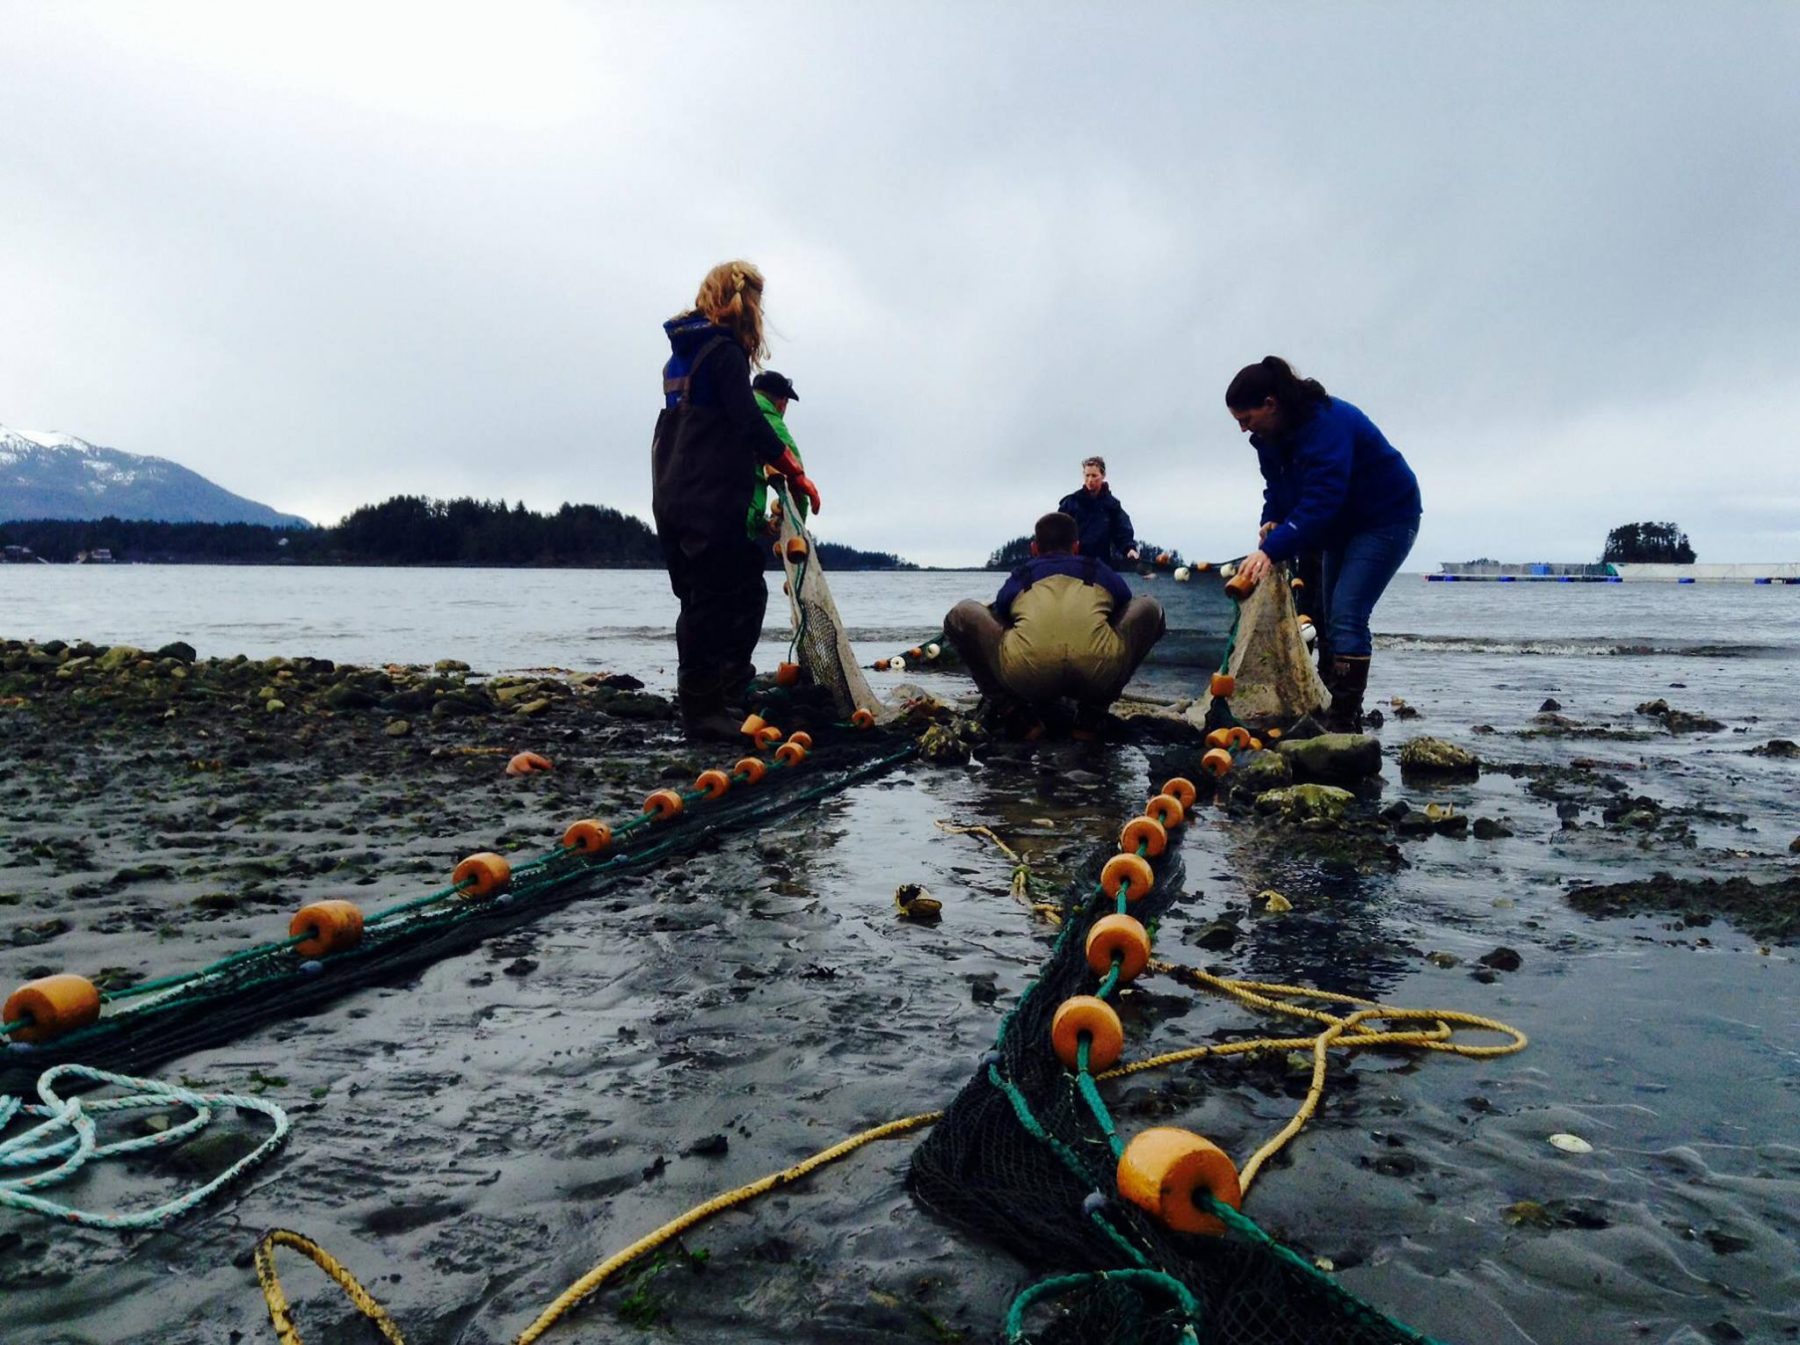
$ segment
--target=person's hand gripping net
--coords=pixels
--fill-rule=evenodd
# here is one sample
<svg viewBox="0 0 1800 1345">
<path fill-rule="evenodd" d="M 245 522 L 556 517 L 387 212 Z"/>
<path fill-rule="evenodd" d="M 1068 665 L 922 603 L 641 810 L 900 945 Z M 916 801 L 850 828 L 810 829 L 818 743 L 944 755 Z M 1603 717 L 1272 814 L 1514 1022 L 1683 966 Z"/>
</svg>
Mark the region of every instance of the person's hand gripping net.
<svg viewBox="0 0 1800 1345">
<path fill-rule="evenodd" d="M 787 449 L 773 465 L 787 481 L 789 488 L 807 499 L 814 514 L 820 512 L 821 500 L 817 487 L 805 473 L 804 469 L 791 449 Z"/>
</svg>

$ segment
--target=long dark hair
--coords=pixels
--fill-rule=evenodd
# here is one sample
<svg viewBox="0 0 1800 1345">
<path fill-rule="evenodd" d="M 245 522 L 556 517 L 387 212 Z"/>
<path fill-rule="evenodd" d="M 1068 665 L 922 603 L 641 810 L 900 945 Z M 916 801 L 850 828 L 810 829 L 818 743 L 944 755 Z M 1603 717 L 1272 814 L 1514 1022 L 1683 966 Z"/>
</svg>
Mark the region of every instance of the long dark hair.
<svg viewBox="0 0 1800 1345">
<path fill-rule="evenodd" d="M 1329 394 L 1317 379 L 1301 379 L 1285 359 L 1271 355 L 1240 370 L 1227 387 L 1225 398 L 1228 408 L 1237 411 L 1252 410 L 1273 396 L 1289 424 L 1296 424 L 1308 418 L 1316 407 L 1329 399 Z"/>
</svg>

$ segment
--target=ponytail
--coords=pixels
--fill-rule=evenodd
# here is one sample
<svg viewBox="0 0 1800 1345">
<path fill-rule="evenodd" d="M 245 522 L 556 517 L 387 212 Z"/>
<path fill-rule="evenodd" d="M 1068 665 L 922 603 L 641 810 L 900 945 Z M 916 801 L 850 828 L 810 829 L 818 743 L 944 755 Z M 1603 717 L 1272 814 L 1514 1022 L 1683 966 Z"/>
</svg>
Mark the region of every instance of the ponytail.
<svg viewBox="0 0 1800 1345">
<path fill-rule="evenodd" d="M 1254 410 L 1272 396 L 1288 421 L 1296 424 L 1308 418 L 1315 408 L 1329 399 L 1329 395 L 1318 379 L 1301 379 L 1285 359 L 1272 355 L 1240 370 L 1227 387 L 1225 398 L 1228 408 L 1237 411 Z"/>
<path fill-rule="evenodd" d="M 758 268 L 746 261 L 731 261 L 715 266 L 703 280 L 697 293 L 694 308 L 714 323 L 730 330 L 753 364 L 759 365 L 769 352 L 763 334 L 762 296 L 764 280 Z"/>
</svg>

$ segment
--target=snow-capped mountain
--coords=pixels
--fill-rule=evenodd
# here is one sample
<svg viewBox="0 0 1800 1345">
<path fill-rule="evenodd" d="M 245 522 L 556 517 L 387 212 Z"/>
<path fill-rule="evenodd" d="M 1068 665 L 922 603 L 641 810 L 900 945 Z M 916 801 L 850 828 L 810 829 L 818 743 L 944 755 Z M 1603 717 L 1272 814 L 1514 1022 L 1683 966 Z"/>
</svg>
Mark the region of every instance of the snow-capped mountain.
<svg viewBox="0 0 1800 1345">
<path fill-rule="evenodd" d="M 309 527 L 308 521 L 234 494 L 170 460 L 98 446 L 68 434 L 25 432 L 0 426 L 0 520 L 95 519 L 110 516 L 128 520 L 259 524 L 276 527 Z"/>
</svg>

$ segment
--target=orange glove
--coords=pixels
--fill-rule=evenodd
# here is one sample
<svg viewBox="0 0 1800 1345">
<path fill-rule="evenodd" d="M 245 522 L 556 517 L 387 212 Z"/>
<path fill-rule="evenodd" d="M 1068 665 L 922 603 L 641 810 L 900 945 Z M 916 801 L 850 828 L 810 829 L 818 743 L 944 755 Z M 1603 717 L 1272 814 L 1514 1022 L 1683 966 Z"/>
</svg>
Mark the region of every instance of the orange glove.
<svg viewBox="0 0 1800 1345">
<path fill-rule="evenodd" d="M 773 465 L 787 480 L 790 489 L 806 497 L 814 514 L 821 511 L 820 495 L 815 485 L 806 474 L 802 465 L 795 456 L 792 450 L 788 448 Z"/>
</svg>

